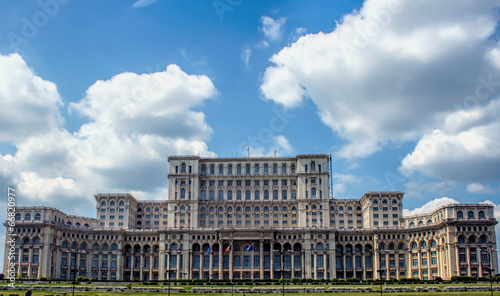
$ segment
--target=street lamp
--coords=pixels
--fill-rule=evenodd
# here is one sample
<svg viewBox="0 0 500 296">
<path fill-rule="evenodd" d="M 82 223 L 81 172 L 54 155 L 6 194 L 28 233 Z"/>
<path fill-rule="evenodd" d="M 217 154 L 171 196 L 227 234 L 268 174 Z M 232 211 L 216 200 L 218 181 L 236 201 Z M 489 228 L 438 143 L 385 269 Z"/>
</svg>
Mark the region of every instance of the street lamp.
<svg viewBox="0 0 500 296">
<path fill-rule="evenodd" d="M 493 296 L 493 290 L 492 286 L 493 280 L 492 275 L 494 271 L 493 269 L 487 267 L 486 270 L 487 271 L 489 272 L 490 278 L 490 288 L 491 296 Z"/>
<path fill-rule="evenodd" d="M 382 296 L 383 294 L 383 289 L 382 274 L 383 270 L 382 269 L 378 269 L 377 272 L 379 273 L 380 289 L 380 295 Z"/>
<path fill-rule="evenodd" d="M 170 296 L 171 286 L 170 276 L 171 270 L 171 259 L 172 251 L 169 247 L 168 252 L 168 270 L 167 268 L 168 276 L 168 296 Z M 175 254 L 178 254 L 179 252 L 180 251 L 175 251 Z"/>
</svg>

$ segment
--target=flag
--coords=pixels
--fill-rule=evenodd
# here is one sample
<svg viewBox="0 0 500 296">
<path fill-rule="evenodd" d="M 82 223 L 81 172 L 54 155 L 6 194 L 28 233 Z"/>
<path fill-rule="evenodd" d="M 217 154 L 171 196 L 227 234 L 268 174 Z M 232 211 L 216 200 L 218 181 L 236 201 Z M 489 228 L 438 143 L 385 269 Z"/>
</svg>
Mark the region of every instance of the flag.
<svg viewBox="0 0 500 296">
<path fill-rule="evenodd" d="M 231 243 L 225 250 L 225 252 L 229 252 L 231 249 Z"/>
<path fill-rule="evenodd" d="M 210 252 L 210 247 L 208 247 L 206 254 L 207 256 Z"/>
<path fill-rule="evenodd" d="M 254 247 L 254 246 L 253 242 L 249 247 L 247 247 L 246 251 L 252 251 Z"/>
</svg>

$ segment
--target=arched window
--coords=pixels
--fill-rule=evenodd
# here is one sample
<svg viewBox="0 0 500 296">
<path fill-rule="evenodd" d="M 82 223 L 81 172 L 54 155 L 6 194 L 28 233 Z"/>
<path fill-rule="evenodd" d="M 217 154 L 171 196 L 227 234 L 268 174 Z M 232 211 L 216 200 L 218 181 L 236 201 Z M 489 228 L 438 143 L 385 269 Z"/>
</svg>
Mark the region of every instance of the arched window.
<svg viewBox="0 0 500 296">
<path fill-rule="evenodd" d="M 472 237 L 469 237 L 468 243 L 475 243 L 476 241 L 475 236 L 470 236 Z"/>
<path fill-rule="evenodd" d="M 425 241 L 421 243 L 421 248 L 426 248 L 427 247 L 427 243 Z"/>
<path fill-rule="evenodd" d="M 373 204 L 378 204 L 379 203 L 377 199 L 375 199 L 374 201 L 373 199 Z"/>
<path fill-rule="evenodd" d="M 251 208 L 247 206 L 245 209 L 246 212 L 251 212 Z"/>
<path fill-rule="evenodd" d="M 246 175 L 250 175 L 251 173 L 251 168 L 249 164 L 247 164 L 245 169 L 246 173 Z"/>
<path fill-rule="evenodd" d="M 315 172 L 315 162 L 311 162 L 311 172 Z"/>
<path fill-rule="evenodd" d="M 412 249 L 417 249 L 418 247 L 418 245 L 415 241 L 412 245 Z"/>
<path fill-rule="evenodd" d="M 255 191 L 255 195 L 254 199 L 256 200 L 260 200 L 260 191 L 258 190 Z"/>
<path fill-rule="evenodd" d="M 311 191 L 311 196 L 312 198 L 316 198 L 316 188 L 312 188 Z"/>
<path fill-rule="evenodd" d="M 427 222 L 427 224 L 432 224 L 432 220 L 429 219 Z"/>
<path fill-rule="evenodd" d="M 419 221 L 418 224 L 419 225 L 423 225 L 423 221 Z"/>
<path fill-rule="evenodd" d="M 237 193 L 236 200 L 241 200 L 242 198 L 242 194 L 241 190 L 238 190 Z"/>
<path fill-rule="evenodd" d="M 224 199 L 224 194 L 222 190 L 219 190 L 218 195 L 218 199 L 219 201 L 223 201 Z"/>
<path fill-rule="evenodd" d="M 215 166 L 214 165 L 210 165 L 210 173 L 211 175 L 215 174 Z"/>
<path fill-rule="evenodd" d="M 200 200 L 204 201 L 205 199 L 206 201 L 206 191 L 202 190 L 200 194 Z"/>
<path fill-rule="evenodd" d="M 81 225 L 78 221 L 77 223 L 76 221 L 75 226 L 80 227 Z"/>
<path fill-rule="evenodd" d="M 250 190 L 246 190 L 245 195 L 245 200 L 250 200 L 251 198 L 251 194 Z"/>
<path fill-rule="evenodd" d="M 201 167 L 201 175 L 206 175 L 206 167 L 207 166 L 203 165 Z"/>
<path fill-rule="evenodd" d="M 287 168 L 285 164 L 283 164 L 282 167 L 282 172 L 280 173 L 284 174 L 287 174 Z"/>
<path fill-rule="evenodd" d="M 181 199 L 185 199 L 185 189 L 183 189 L 185 188 L 181 189 L 181 196 L 180 197 Z"/>
<path fill-rule="evenodd" d="M 232 165 L 228 165 L 228 175 L 232 175 L 233 171 L 232 173 Z"/>
<path fill-rule="evenodd" d="M 269 192 L 270 191 L 266 190 L 264 192 L 264 200 L 269 200 Z"/>
<path fill-rule="evenodd" d="M 254 173 L 257 174 L 255 175 L 260 174 L 260 169 L 259 164 L 255 164 L 254 171 Z"/>
<path fill-rule="evenodd" d="M 295 165 L 291 165 L 291 172 L 293 175 L 296 171 L 296 169 Z"/>
<path fill-rule="evenodd" d="M 187 164 L 183 163 L 181 165 L 181 173 L 186 173 L 186 165 Z"/>
<path fill-rule="evenodd" d="M 242 174 L 241 169 L 241 165 L 237 165 L 237 175 L 241 175 Z"/>
<path fill-rule="evenodd" d="M 31 216 L 30 213 L 27 213 L 25 216 L 25 220 L 27 221 L 31 220 Z"/>
<path fill-rule="evenodd" d="M 273 174 L 278 174 L 278 168 L 277 164 L 274 164 L 273 167 Z"/>
<path fill-rule="evenodd" d="M 320 243 L 318 243 L 317 246 L 317 250 L 323 250 L 323 245 Z"/>
<path fill-rule="evenodd" d="M 273 192 L 273 200 L 278 200 L 278 192 L 279 191 L 275 190 Z"/>
<path fill-rule="evenodd" d="M 261 211 L 260 210 L 260 207 L 255 207 L 254 211 L 257 212 Z"/>
<path fill-rule="evenodd" d="M 223 165 L 219 165 L 219 175 L 223 175 L 224 173 L 224 169 Z"/>
<path fill-rule="evenodd" d="M 484 235 L 479 238 L 479 243 L 486 243 L 487 241 L 486 235 L 485 237 Z"/>
<path fill-rule="evenodd" d="M 473 211 L 469 211 L 468 213 L 468 217 L 469 219 L 473 219 L 474 217 L 474 212 Z"/>
<path fill-rule="evenodd" d="M 233 198 L 233 193 L 230 189 L 227 194 L 227 198 L 228 200 L 232 200 Z"/>
<path fill-rule="evenodd" d="M 41 214 L 40 213 L 36 213 L 35 218 L 36 221 L 40 221 L 41 219 Z M 483 214 L 484 216 L 484 213 Z"/>
<path fill-rule="evenodd" d="M 481 219 L 485 218 L 485 214 L 484 211 L 481 210 L 480 212 L 479 210 L 478 217 Z"/>
<path fill-rule="evenodd" d="M 98 244 L 94 244 L 93 246 L 93 250 L 97 251 L 98 249 L 99 251 L 99 245 Z"/>
<path fill-rule="evenodd" d="M 102 250 L 107 251 L 108 250 L 108 246 L 109 245 L 105 244 L 102 246 Z"/>
<path fill-rule="evenodd" d="M 86 249 L 86 245 L 83 243 L 80 244 L 80 249 L 83 250 L 85 250 Z"/>
<path fill-rule="evenodd" d="M 210 201 L 214 201 L 215 199 L 215 194 L 213 190 L 212 189 L 209 193 L 209 199 Z"/>
<path fill-rule="evenodd" d="M 294 188 L 291 192 L 291 199 L 296 199 L 296 191 Z"/>
<path fill-rule="evenodd" d="M 33 239 L 33 244 L 37 244 L 35 245 L 40 244 L 40 238 L 37 237 Z"/>
<path fill-rule="evenodd" d="M 395 249 L 395 245 L 391 243 L 390 245 L 389 243 L 389 250 L 394 250 Z"/>
<path fill-rule="evenodd" d="M 404 250 L 405 248 L 405 246 L 402 242 L 400 245 L 399 243 L 398 249 L 400 250 Z"/>
<path fill-rule="evenodd" d="M 68 246 L 67 242 L 63 242 L 62 244 L 62 248 L 68 248 Z"/>
<path fill-rule="evenodd" d="M 106 206 L 106 202 L 104 201 L 102 201 L 101 204 L 101 206 Z"/>
<path fill-rule="evenodd" d="M 265 164 L 264 167 L 264 173 L 265 175 L 269 174 L 269 169 L 268 164 Z"/>
<path fill-rule="evenodd" d="M 15 220 L 18 221 L 22 220 L 21 219 L 21 214 L 19 213 L 18 212 L 15 216 Z"/>
<path fill-rule="evenodd" d="M 431 247 L 436 247 L 437 244 L 435 240 L 432 240 L 430 244 Z"/>
<path fill-rule="evenodd" d="M 111 248 L 113 250 L 117 250 L 118 248 L 117 244 L 113 244 Z"/>
<path fill-rule="evenodd" d="M 385 250 L 385 245 L 386 244 L 382 243 L 379 245 L 379 249 L 381 250 Z"/>
<path fill-rule="evenodd" d="M 462 211 L 458 211 L 457 214 L 457 218 L 461 219 L 462 217 L 463 219 L 463 212 Z"/>
<path fill-rule="evenodd" d="M 288 191 L 284 190 L 282 192 L 282 200 L 287 200 L 287 192 Z"/>
</svg>

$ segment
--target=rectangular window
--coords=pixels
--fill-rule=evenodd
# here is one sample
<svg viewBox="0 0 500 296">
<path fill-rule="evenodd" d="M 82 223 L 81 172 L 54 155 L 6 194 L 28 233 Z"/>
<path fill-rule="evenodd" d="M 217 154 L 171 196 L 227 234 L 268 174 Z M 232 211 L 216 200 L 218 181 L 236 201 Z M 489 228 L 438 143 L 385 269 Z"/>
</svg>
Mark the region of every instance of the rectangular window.
<svg viewBox="0 0 500 296">
<path fill-rule="evenodd" d="M 196 255 L 193 258 L 193 267 L 195 268 L 199 268 L 200 266 L 200 256 Z"/>
<path fill-rule="evenodd" d="M 244 256 L 244 260 L 243 265 L 244 263 L 243 267 L 248 268 L 250 267 L 250 256 Z"/>
<path fill-rule="evenodd" d="M 233 261 L 233 267 L 240 267 L 240 256 L 234 256 Z"/>
<path fill-rule="evenodd" d="M 255 255 L 254 258 L 254 266 L 255 268 L 259 268 L 260 266 L 260 257 L 259 255 Z"/>
</svg>

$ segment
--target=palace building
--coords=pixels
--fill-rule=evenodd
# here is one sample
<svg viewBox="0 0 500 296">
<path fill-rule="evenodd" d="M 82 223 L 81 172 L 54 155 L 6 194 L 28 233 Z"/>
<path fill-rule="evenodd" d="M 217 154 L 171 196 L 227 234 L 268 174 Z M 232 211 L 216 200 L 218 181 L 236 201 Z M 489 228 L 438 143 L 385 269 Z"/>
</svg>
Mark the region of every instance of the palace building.
<svg viewBox="0 0 500 296">
<path fill-rule="evenodd" d="M 403 216 L 403 192 L 367 192 L 359 199 L 333 199 L 331 189 L 332 166 L 329 155 L 298 155 L 294 157 L 205 158 L 195 156 L 173 156 L 169 158 L 168 195 L 167 200 L 138 200 L 128 193 L 105 193 L 96 195 L 96 218 L 69 215 L 55 208 L 40 206 L 16 207 L 15 230 L 17 234 L 14 263 L 18 274 L 25 278 L 44 277 L 66 280 L 78 276 L 106 280 L 228 279 L 323 278 L 393 279 L 408 278 L 433 279 L 437 277 L 448 279 L 455 275 L 486 276 L 489 269 L 498 270 L 495 229 L 496 223 L 492 204 L 455 204 L 443 206 L 425 215 Z M 5 273 L 9 267 L 8 251 L 10 247 L 6 240 Z"/>
</svg>

